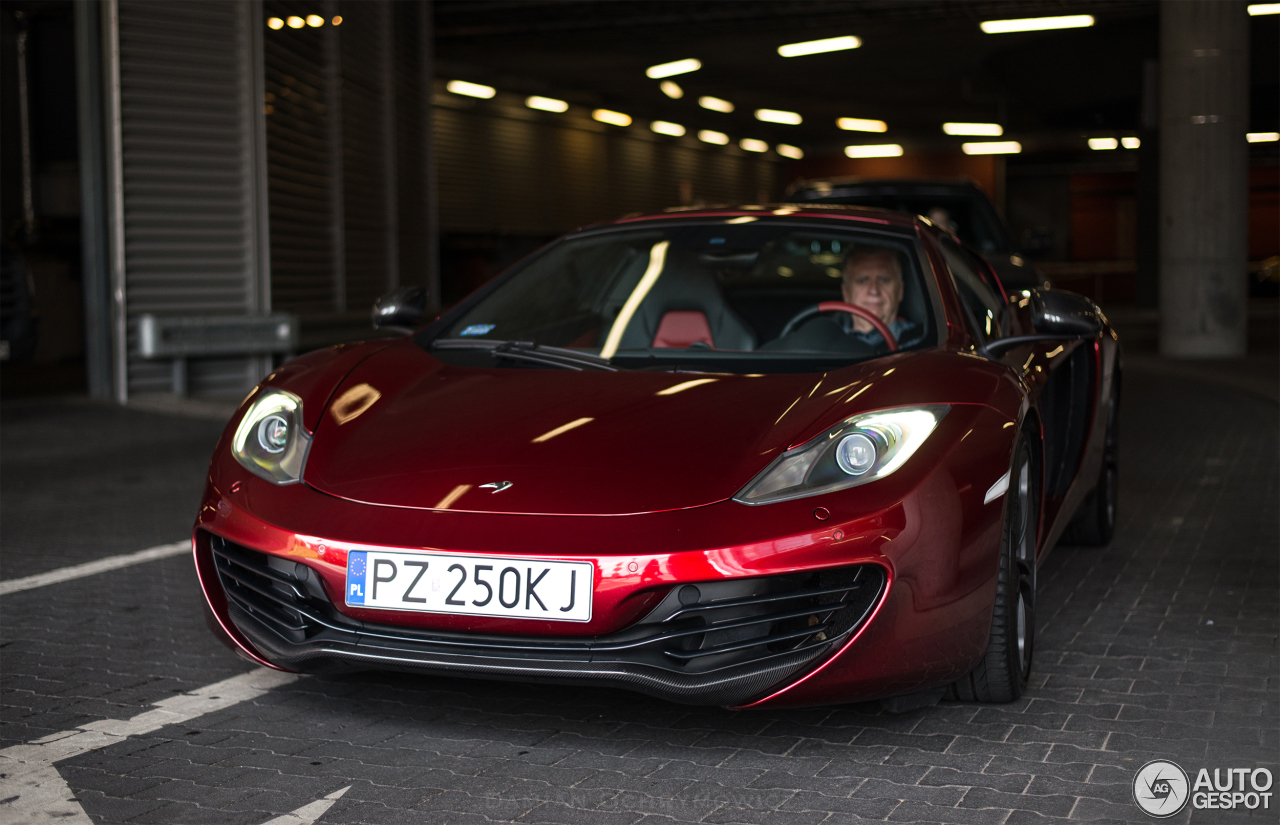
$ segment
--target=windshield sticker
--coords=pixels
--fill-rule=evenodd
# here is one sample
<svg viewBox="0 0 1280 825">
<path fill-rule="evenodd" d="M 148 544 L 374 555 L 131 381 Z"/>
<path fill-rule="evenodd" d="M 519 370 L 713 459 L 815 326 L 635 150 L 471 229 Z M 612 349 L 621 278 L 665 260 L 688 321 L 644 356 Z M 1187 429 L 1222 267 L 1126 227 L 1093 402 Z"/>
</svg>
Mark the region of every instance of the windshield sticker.
<svg viewBox="0 0 1280 825">
<path fill-rule="evenodd" d="M 480 336 L 488 334 L 495 328 L 496 324 L 473 324 L 463 329 L 459 334 L 461 336 Z"/>
</svg>

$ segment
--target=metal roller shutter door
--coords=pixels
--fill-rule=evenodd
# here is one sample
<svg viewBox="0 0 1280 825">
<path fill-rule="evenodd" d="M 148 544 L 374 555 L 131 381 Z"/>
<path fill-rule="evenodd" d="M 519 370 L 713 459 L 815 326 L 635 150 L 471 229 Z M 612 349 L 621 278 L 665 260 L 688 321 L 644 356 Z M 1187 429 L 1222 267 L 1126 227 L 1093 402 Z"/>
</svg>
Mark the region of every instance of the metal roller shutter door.
<svg viewBox="0 0 1280 825">
<path fill-rule="evenodd" d="M 168 3 L 121 0 L 118 5 L 120 88 L 120 124 L 126 309 L 128 321 L 127 384 L 129 393 L 169 390 L 169 363 L 142 360 L 137 354 L 135 323 L 138 314 L 249 314 L 265 310 L 262 289 L 265 277 L 257 246 L 259 214 L 257 171 L 255 66 L 249 4 L 209 2 Z M 258 379 L 259 360 L 255 358 L 193 359 L 188 370 L 192 393 L 219 395 L 239 394 Z"/>
<path fill-rule="evenodd" d="M 477 103 L 441 93 L 435 97 L 434 126 L 437 154 L 442 232 L 551 235 L 597 221 L 679 205 L 682 180 L 691 183 L 694 199 L 706 203 L 750 203 L 775 190 L 776 163 L 763 156 L 745 156 L 736 149 L 706 148 L 689 138 L 672 141 L 603 126 L 573 115 L 540 116 L 528 114 L 499 103 Z"/>
<path fill-rule="evenodd" d="M 333 35 L 329 29 L 287 28 L 267 32 L 264 38 L 265 103 L 273 307 L 303 315 L 334 312 L 336 285 L 342 278 L 333 267 L 339 250 L 332 217 L 335 198 L 340 196 L 330 146 L 333 125 L 330 121 L 332 74 L 327 71 L 325 39 Z M 305 16 L 318 8 L 314 2 L 266 2 L 263 17 Z"/>
<path fill-rule="evenodd" d="M 339 29 L 342 125 L 342 185 L 345 238 L 345 309 L 368 314 L 374 301 L 397 283 L 396 202 L 393 54 L 395 41 L 391 36 L 391 9 L 388 3 L 363 0 L 338 5 L 344 21 Z"/>
</svg>

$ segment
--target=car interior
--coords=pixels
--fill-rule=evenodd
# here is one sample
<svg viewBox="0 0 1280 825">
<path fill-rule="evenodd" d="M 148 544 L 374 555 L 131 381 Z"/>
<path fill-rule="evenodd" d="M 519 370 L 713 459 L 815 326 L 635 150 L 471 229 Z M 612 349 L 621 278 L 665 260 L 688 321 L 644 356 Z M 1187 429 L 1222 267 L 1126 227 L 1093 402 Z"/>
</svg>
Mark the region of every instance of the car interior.
<svg viewBox="0 0 1280 825">
<path fill-rule="evenodd" d="M 851 244 L 848 238 L 792 233 L 753 250 L 677 248 L 669 253 L 662 273 L 631 318 L 622 337 L 621 349 L 705 347 L 718 350 L 756 350 L 785 351 L 826 350 L 821 337 L 791 335 L 780 337 L 789 320 L 802 311 L 824 301 L 843 301 L 841 286 L 844 260 L 853 252 L 877 248 L 892 248 L 904 274 L 904 294 L 898 313 L 922 333 L 928 324 L 925 297 L 907 255 L 895 246 L 864 243 Z M 604 314 L 616 319 L 619 307 Z"/>
<path fill-rule="evenodd" d="M 889 350 L 883 340 L 871 345 L 846 333 L 848 313 L 832 312 L 799 326 L 794 334 L 781 335 L 790 320 L 823 301 L 842 301 L 843 264 L 853 253 L 887 249 L 897 258 L 905 286 L 897 317 L 909 321 L 910 337 L 898 346 L 913 346 L 929 339 L 933 328 L 918 259 L 906 238 L 799 227 L 727 227 L 719 223 L 653 231 L 615 232 L 570 242 L 546 252 L 466 313 L 443 337 L 533 342 L 540 345 L 603 351 L 611 335 L 615 340 L 610 355 L 641 351 L 654 355 L 664 351 L 804 353 L 809 352 L 873 355 Z"/>
</svg>

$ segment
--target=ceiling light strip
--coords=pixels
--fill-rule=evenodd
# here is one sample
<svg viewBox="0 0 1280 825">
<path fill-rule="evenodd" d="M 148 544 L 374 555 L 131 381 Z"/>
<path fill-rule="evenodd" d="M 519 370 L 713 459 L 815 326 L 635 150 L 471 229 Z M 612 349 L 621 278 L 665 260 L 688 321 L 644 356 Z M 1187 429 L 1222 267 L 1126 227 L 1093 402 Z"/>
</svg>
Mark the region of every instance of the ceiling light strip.
<svg viewBox="0 0 1280 825">
<path fill-rule="evenodd" d="M 853 35 L 836 37 L 779 46 L 777 50 L 782 57 L 793 57 L 847 50 L 859 48 L 862 44 L 861 39 Z"/>
<path fill-rule="evenodd" d="M 696 71 L 702 67 L 699 60 L 690 58 L 652 66 L 646 69 L 646 76 L 652 79 L 658 79 Z"/>
<path fill-rule="evenodd" d="M 993 20 L 980 22 L 980 29 L 987 34 L 1037 31 L 1091 27 L 1096 23 L 1095 18 L 1091 15 L 1069 15 L 1063 16 L 1019 19 Z"/>
</svg>

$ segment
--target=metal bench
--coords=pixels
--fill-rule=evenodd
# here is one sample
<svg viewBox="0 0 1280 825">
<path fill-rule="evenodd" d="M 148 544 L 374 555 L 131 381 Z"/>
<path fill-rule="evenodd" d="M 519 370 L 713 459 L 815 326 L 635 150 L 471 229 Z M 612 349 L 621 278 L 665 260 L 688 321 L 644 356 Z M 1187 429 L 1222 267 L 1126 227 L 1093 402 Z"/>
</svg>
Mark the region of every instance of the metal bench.
<svg viewBox="0 0 1280 825">
<path fill-rule="evenodd" d="M 248 355 L 289 354 L 296 349 L 298 337 L 298 322 L 296 316 L 285 314 L 265 316 L 162 316 L 142 314 L 137 323 L 139 353 L 146 359 L 172 359 L 172 390 L 175 395 L 187 395 L 187 359 L 193 357 Z"/>
</svg>

